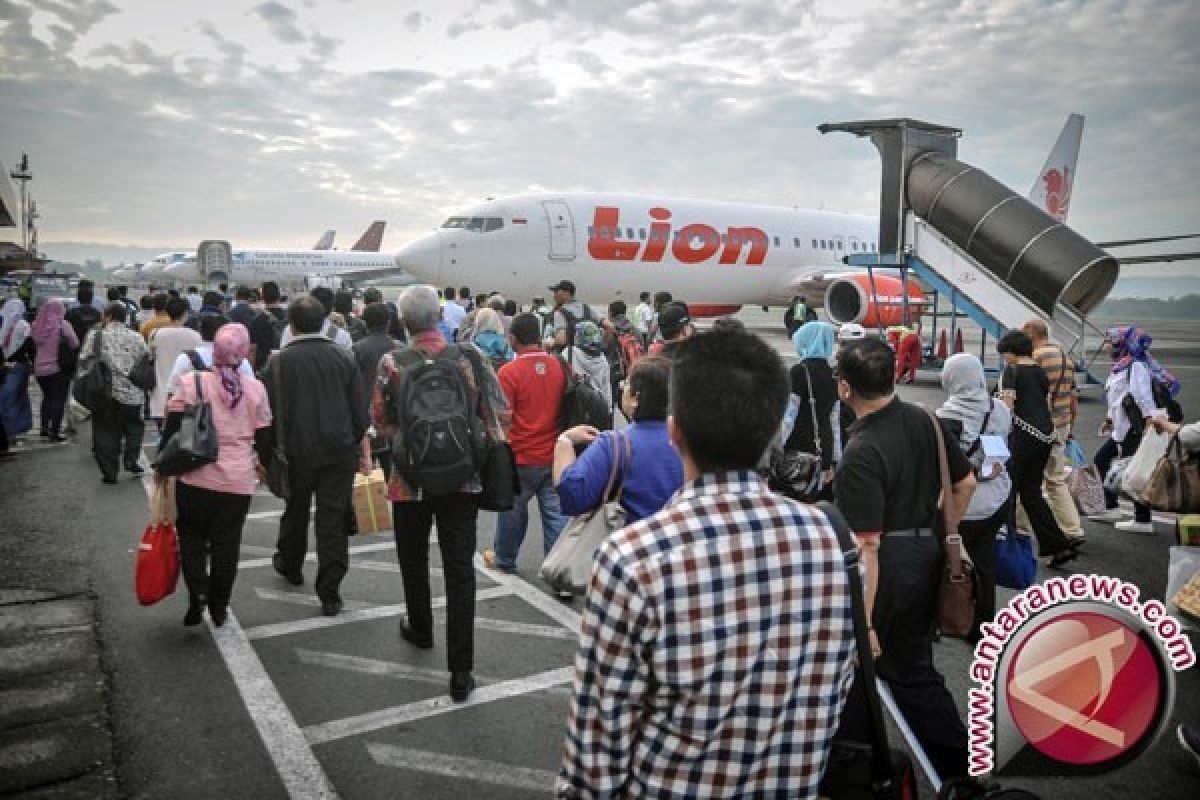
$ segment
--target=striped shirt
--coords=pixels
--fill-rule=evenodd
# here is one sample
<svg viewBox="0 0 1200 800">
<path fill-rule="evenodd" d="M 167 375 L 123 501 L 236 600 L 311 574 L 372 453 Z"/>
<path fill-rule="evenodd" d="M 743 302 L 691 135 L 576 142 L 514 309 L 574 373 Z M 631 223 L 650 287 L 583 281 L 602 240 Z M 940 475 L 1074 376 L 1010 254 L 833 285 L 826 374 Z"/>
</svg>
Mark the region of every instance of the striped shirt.
<svg viewBox="0 0 1200 800">
<path fill-rule="evenodd" d="M 559 798 L 814 798 L 852 675 L 853 628 L 847 574 L 835 533 L 818 509 L 772 494 L 752 471 L 705 475 L 680 489 L 661 512 L 612 534 L 597 551 L 583 616 L 558 794 Z"/>
<path fill-rule="evenodd" d="M 1055 344 L 1046 344 L 1036 349 L 1033 357 L 1046 374 L 1050 388 L 1050 401 L 1053 423 L 1056 428 L 1067 427 L 1071 425 L 1071 408 L 1076 389 L 1074 365 L 1063 349 Z"/>
</svg>

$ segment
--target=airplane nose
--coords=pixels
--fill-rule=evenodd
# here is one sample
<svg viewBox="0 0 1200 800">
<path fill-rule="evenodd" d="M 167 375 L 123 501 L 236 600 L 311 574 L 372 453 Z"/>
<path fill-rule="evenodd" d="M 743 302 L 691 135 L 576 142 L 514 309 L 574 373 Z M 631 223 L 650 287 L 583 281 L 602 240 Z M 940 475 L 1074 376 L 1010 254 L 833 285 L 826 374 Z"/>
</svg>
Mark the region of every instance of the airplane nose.
<svg viewBox="0 0 1200 800">
<path fill-rule="evenodd" d="M 442 254 L 440 237 L 436 231 L 421 236 L 401 247 L 394 258 L 398 268 L 432 284 L 437 283 L 441 270 Z"/>
</svg>

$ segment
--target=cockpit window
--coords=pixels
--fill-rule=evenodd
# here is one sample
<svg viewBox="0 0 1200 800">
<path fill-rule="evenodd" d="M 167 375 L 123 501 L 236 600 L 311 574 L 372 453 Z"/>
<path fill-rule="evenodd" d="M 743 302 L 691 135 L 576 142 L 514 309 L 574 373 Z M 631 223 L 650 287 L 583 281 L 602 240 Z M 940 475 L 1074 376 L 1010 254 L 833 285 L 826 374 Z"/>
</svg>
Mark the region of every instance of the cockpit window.
<svg viewBox="0 0 1200 800">
<path fill-rule="evenodd" d="M 503 218 L 497 217 L 489 217 L 485 219 L 484 232 L 486 233 L 501 229 L 504 227 L 504 223 Z"/>
<path fill-rule="evenodd" d="M 441 227 L 444 228 L 463 228 L 467 226 L 468 218 L 464 217 L 451 217 L 446 220 Z"/>
<path fill-rule="evenodd" d="M 484 221 L 484 217 L 471 217 L 466 226 L 467 231 L 479 232 L 483 232 Z"/>
</svg>

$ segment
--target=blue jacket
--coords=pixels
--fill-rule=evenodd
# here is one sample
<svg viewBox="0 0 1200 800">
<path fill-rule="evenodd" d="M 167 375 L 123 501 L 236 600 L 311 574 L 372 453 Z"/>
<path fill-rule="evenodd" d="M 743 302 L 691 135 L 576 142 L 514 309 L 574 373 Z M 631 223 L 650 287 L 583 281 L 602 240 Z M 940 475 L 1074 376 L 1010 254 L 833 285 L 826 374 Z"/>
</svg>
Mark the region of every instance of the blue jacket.
<svg viewBox="0 0 1200 800">
<path fill-rule="evenodd" d="M 683 469 L 678 455 L 669 442 L 665 421 L 643 421 L 633 423 L 623 432 L 606 432 L 584 451 L 580 458 L 564 471 L 556 487 L 564 514 L 575 516 L 587 513 L 601 505 L 612 465 L 614 439 L 628 437 L 632 452 L 631 463 L 627 463 L 623 441 L 617 446 L 620 454 L 616 486 L 625 481 L 620 503 L 627 513 L 627 522 L 632 523 L 658 512 L 683 484 Z"/>
</svg>

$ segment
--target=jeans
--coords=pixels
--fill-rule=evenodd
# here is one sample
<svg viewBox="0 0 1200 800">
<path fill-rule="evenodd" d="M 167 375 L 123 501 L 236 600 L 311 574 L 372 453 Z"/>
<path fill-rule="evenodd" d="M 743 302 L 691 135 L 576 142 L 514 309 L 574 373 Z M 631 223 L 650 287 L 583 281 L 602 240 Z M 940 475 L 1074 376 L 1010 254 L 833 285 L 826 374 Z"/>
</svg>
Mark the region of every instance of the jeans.
<svg viewBox="0 0 1200 800">
<path fill-rule="evenodd" d="M 1135 454 L 1140 444 L 1141 434 L 1135 435 L 1132 431 L 1127 433 L 1124 441 L 1119 443 L 1110 438 L 1099 448 L 1094 457 L 1094 462 L 1102 478 L 1106 476 L 1114 460 L 1120 457 L 1130 457 Z M 1135 521 L 1144 523 L 1152 522 L 1152 515 L 1150 507 L 1134 501 Z M 1118 509 L 1118 494 L 1105 488 L 1106 509 Z"/>
<path fill-rule="evenodd" d="M 528 502 L 536 495 L 542 522 L 544 545 L 544 553 L 548 553 L 567 522 L 561 511 L 560 502 L 552 480 L 552 470 L 550 466 L 517 466 L 521 489 L 515 500 L 513 510 L 498 514 L 495 537 L 496 565 L 502 570 L 510 572 L 515 571 L 517 558 L 528 524 Z"/>
</svg>

